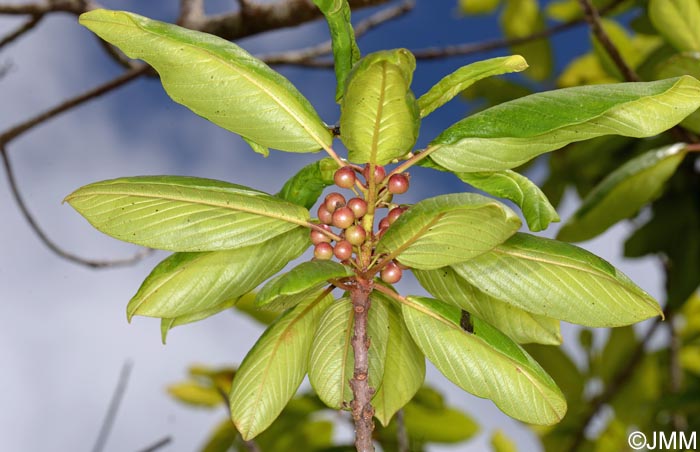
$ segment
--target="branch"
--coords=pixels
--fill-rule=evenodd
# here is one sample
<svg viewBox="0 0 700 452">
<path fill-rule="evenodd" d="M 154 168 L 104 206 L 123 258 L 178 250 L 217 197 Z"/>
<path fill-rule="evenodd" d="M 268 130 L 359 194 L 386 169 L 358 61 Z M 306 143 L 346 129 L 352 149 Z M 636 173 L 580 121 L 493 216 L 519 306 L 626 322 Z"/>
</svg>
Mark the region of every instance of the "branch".
<svg viewBox="0 0 700 452">
<path fill-rule="evenodd" d="M 172 440 L 172 438 L 168 436 L 163 438 L 155 443 L 141 450 L 140 452 L 155 452 L 163 447 L 167 446 Z"/>
<path fill-rule="evenodd" d="M 45 16 L 42 14 L 34 15 L 17 29 L 11 32 L 0 40 L 0 49 L 34 28 L 41 20 Z"/>
<path fill-rule="evenodd" d="M 122 400 L 128 385 L 131 372 L 133 366 L 131 362 L 127 360 L 122 366 L 118 381 L 113 394 L 104 419 L 97 438 L 92 450 L 94 452 L 102 452 L 114 423 Z"/>
<path fill-rule="evenodd" d="M 179 25 L 190 28 L 198 28 L 205 18 L 204 0 L 180 0 L 180 14 L 176 23 Z"/>
<path fill-rule="evenodd" d="M 593 33 L 622 74 L 625 80 L 629 82 L 636 82 L 641 80 L 638 74 L 626 63 L 619 50 L 610 39 L 608 35 L 602 27 L 599 13 L 596 8 L 592 5 L 591 0 L 579 0 L 586 20 L 590 26 Z"/>
<path fill-rule="evenodd" d="M 33 16 L 56 12 L 66 12 L 78 15 L 91 9 L 98 8 L 97 4 L 90 0 L 51 0 L 25 4 L 0 4 L 0 14 L 11 15 L 31 15 Z"/>
<path fill-rule="evenodd" d="M 323 66 L 311 66 L 315 62 L 309 61 L 315 58 L 329 54 L 332 50 L 332 42 L 329 40 L 320 44 L 297 50 L 264 55 L 257 56 L 267 63 L 273 65 L 304 65 L 309 62 L 311 67 L 332 67 L 332 62 L 322 62 Z M 397 5 L 381 10 L 360 22 L 354 27 L 356 38 L 359 38 L 373 29 L 381 25 L 404 15 L 412 10 L 415 6 L 415 0 L 407 0 Z"/>
<path fill-rule="evenodd" d="M 398 452 L 410 452 L 410 447 L 409 438 L 404 419 L 404 410 L 403 408 L 396 411 L 397 435 L 397 444 Z"/>
</svg>

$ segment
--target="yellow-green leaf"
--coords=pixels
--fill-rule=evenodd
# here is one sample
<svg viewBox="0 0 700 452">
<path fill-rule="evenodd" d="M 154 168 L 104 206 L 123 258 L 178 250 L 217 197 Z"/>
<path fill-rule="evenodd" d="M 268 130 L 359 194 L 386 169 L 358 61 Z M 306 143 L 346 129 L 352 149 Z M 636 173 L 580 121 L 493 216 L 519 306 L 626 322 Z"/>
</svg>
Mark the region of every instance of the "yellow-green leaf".
<svg viewBox="0 0 700 452">
<path fill-rule="evenodd" d="M 650 0 L 648 6 L 649 16 L 653 25 L 658 31 L 672 45 L 679 51 L 700 51 L 700 29 L 697 27 L 700 22 L 700 2 L 697 0 Z"/>
<path fill-rule="evenodd" d="M 505 36 L 512 39 L 526 37 L 545 29 L 545 21 L 537 0 L 506 0 L 500 19 L 500 24 Z M 537 81 L 545 80 L 551 73 L 553 66 L 552 48 L 547 38 L 543 38 L 511 46 L 511 50 L 515 53 L 520 54 L 530 63 L 531 68 L 523 74 Z"/>
</svg>

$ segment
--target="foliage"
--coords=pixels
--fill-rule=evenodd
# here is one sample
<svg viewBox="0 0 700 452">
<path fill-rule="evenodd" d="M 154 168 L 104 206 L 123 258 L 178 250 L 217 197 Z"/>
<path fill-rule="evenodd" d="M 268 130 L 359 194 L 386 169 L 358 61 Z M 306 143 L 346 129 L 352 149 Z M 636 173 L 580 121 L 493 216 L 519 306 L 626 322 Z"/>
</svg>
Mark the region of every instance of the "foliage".
<svg viewBox="0 0 700 452">
<path fill-rule="evenodd" d="M 207 384 L 188 383 L 171 390 L 180 400 L 211 406 L 214 391 L 227 393 L 232 421 L 220 424 L 206 450 L 228 450 L 254 438 L 268 451 L 303 444 L 311 451 L 329 447 L 330 425 L 309 416 L 322 406 L 352 410 L 358 450 L 372 450 L 373 414 L 383 426 L 374 431 L 375 439 L 391 450 L 399 410 L 403 410 L 404 424 L 417 447 L 431 441 L 467 439 L 476 429 L 462 413 L 446 412 L 439 395 L 422 388 L 426 358 L 461 389 L 489 399 L 510 416 L 538 426 L 547 450 L 561 450 L 572 441 L 567 432 L 586 415 L 583 386 L 594 377 L 611 386 L 622 369 L 597 364 L 633 354 L 637 341 L 631 328 L 615 330 L 602 353 L 587 346 L 589 371 L 585 374 L 562 352 L 543 353 L 545 345 L 520 345 L 524 343 L 559 344 L 559 320 L 595 327 L 625 326 L 662 314 L 657 302 L 606 261 L 574 245 L 521 233 L 519 216 L 499 200 L 472 193 L 444 194 L 408 206 L 393 201 L 409 187 L 408 169 L 418 164 L 454 175 L 491 195 L 513 200 L 522 210 L 531 231 L 540 231 L 559 218 L 544 193 L 557 201 L 570 179 L 587 199 L 559 235 L 562 240 L 583 240 L 594 236 L 656 199 L 653 218 L 628 241 L 628 254 L 665 253 L 672 263 L 698 264 L 700 227 L 690 232 L 694 259 L 673 240 L 644 240 L 638 236 L 668 228 L 661 201 L 672 194 L 686 204 L 699 225 L 693 144 L 675 143 L 670 134 L 647 140 L 681 123 L 693 131 L 693 114 L 700 106 L 700 83 L 684 71 L 693 66 L 696 31 L 682 21 L 694 13 L 695 0 L 672 2 L 685 14 L 672 14 L 651 0 L 648 17 L 664 38 L 628 40 L 648 51 L 633 63 L 640 73 L 653 74 L 644 82 L 578 86 L 519 97 L 466 117 L 436 135 L 425 149 L 414 149 L 422 119 L 460 92 L 484 77 L 523 70 L 528 66 L 520 55 L 493 59 L 460 68 L 417 99 L 410 88 L 416 60 L 407 49 L 381 51 L 359 58 L 346 1 L 317 1 L 332 35 L 340 109 L 339 129 L 325 125 L 308 101 L 286 79 L 231 42 L 125 12 L 97 10 L 81 15 L 81 23 L 131 57 L 143 59 L 157 70 L 168 95 L 194 112 L 243 137 L 255 151 L 267 156 L 268 148 L 303 154 L 324 150 L 330 156 L 300 170 L 275 196 L 226 182 L 170 176 L 126 178 L 89 184 L 65 199 L 97 229 L 118 239 L 176 252 L 155 268 L 129 304 L 128 314 L 161 317 L 164 335 L 173 326 L 198 320 L 230 307 L 313 245 L 315 258 L 271 279 L 257 294 L 254 306 L 282 311 L 266 330 L 224 388 L 210 374 Z M 535 1 L 507 0 L 499 14 L 505 36 L 520 37 L 543 29 L 545 14 Z M 588 73 L 578 61 L 561 78 L 575 84 L 622 77 L 598 41 L 586 57 L 605 75 Z M 669 306 L 679 307 L 697 289 L 700 271 L 669 269 Z M 516 47 L 529 58 L 534 81 L 548 78 L 552 67 L 548 40 L 540 39 Z M 641 397 L 632 413 L 618 411 L 605 434 L 614 447 L 627 426 L 654 421 Z M 514 169 L 537 157 L 567 147 L 548 159 L 553 169 L 544 192 Z M 633 383 L 651 397 L 659 393 L 657 355 L 644 355 Z M 409 269 L 433 298 L 399 294 L 392 286 Z M 463 423 L 463 431 L 434 430 L 415 420 L 432 417 Z M 596 161 L 594 143 L 608 143 L 617 134 L 621 151 Z M 353 201 L 335 192 L 321 201 L 314 219 L 309 210 L 331 183 L 352 191 Z M 293 397 L 306 374 L 317 396 Z M 498 1 L 466 7 L 466 13 L 493 11 Z M 512 450 L 512 444 L 501 434 L 492 438 L 496 450 Z M 331 145 L 336 135 L 348 149 L 347 159 L 339 157 Z M 693 346 L 683 354 L 688 370 L 697 369 Z M 565 14 L 567 1 L 547 10 L 557 18 Z M 439 414 L 428 414 L 431 399 L 435 400 Z M 594 163 L 579 168 L 575 160 Z"/>
</svg>

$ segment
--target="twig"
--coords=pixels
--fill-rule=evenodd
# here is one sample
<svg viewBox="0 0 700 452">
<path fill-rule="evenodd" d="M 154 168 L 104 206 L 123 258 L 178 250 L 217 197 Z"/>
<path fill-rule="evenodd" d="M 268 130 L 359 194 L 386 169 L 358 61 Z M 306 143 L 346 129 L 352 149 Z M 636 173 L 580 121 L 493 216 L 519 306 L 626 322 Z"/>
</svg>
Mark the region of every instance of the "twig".
<svg viewBox="0 0 700 452">
<path fill-rule="evenodd" d="M 405 425 L 404 418 L 404 409 L 399 409 L 396 414 L 397 430 L 397 440 L 398 452 L 410 452 L 410 447 L 408 433 Z"/>
<path fill-rule="evenodd" d="M 102 452 L 115 421 L 121 402 L 126 391 L 133 366 L 131 361 L 127 360 L 122 366 L 118 381 L 113 393 L 112 397 L 95 443 L 92 450 L 94 452 Z"/>
<path fill-rule="evenodd" d="M 180 0 L 180 14 L 176 24 L 195 29 L 199 27 L 205 18 L 204 0 Z"/>
<path fill-rule="evenodd" d="M 680 358 L 680 354 L 682 346 L 675 322 L 674 314 L 670 313 L 668 317 L 668 323 L 667 325 L 670 337 L 669 344 L 669 390 L 671 394 L 676 395 L 681 392 L 683 383 L 683 370 Z M 671 413 L 671 425 L 674 431 L 685 431 L 688 426 L 688 422 L 686 416 L 682 413 L 675 410 Z"/>
<path fill-rule="evenodd" d="M 622 74 L 625 80 L 629 82 L 641 81 L 639 75 L 626 63 L 619 50 L 612 42 L 601 24 L 601 20 L 599 12 L 592 4 L 590 0 L 578 0 L 584 12 L 585 19 L 590 26 L 593 33 Z"/>
<path fill-rule="evenodd" d="M 151 445 L 140 451 L 138 452 L 155 452 L 160 449 L 166 446 L 172 442 L 172 438 L 169 436 L 163 438 Z"/>
<path fill-rule="evenodd" d="M 26 220 L 32 230 L 45 245 L 53 252 L 60 257 L 72 262 L 92 268 L 101 268 L 125 266 L 132 265 L 151 254 L 154 251 L 150 249 L 143 249 L 128 258 L 112 260 L 92 260 L 83 258 L 66 251 L 50 239 L 30 212 L 24 200 L 21 195 L 7 151 L 6 147 L 0 142 L 0 152 L 12 195 L 22 215 Z"/>
<path fill-rule="evenodd" d="M 17 4 L 0 4 L 0 14 L 11 15 L 30 15 L 35 16 L 55 12 L 65 12 L 72 13 L 77 15 L 99 6 L 90 0 L 52 0 L 33 3 Z"/>
<path fill-rule="evenodd" d="M 11 32 L 0 40 L 0 49 L 12 42 L 21 36 L 34 28 L 41 20 L 44 16 L 43 14 L 39 14 L 33 16 L 23 24 L 15 30 Z"/>
<path fill-rule="evenodd" d="M 590 423 L 604 405 L 610 402 L 622 388 L 625 383 L 633 376 L 636 369 L 641 363 L 645 355 L 645 347 L 661 324 L 663 318 L 657 317 L 641 341 L 632 352 L 629 356 L 626 364 L 615 373 L 603 392 L 591 400 L 589 410 L 573 436 L 573 440 L 567 452 L 575 452 L 579 450 L 585 439 L 585 433 Z M 664 315 L 668 315 L 667 311 Z"/>
</svg>

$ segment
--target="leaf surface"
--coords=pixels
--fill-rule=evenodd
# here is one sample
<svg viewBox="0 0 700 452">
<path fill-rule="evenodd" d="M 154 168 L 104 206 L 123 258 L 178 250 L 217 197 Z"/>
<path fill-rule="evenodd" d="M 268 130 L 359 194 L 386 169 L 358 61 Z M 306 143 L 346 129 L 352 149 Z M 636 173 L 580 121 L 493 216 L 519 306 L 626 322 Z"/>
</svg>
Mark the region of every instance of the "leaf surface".
<svg viewBox="0 0 700 452">
<path fill-rule="evenodd" d="M 434 269 L 469 259 L 490 249 L 509 238 L 520 226 L 520 220 L 517 215 L 504 205 L 496 201 L 477 194 L 462 193 L 443 195 L 426 199 L 412 206 L 397 219 L 386 231 L 377 244 L 377 251 L 396 257 L 401 264 L 421 269 Z"/>
<path fill-rule="evenodd" d="M 128 304 L 127 313 L 129 319 L 136 315 L 165 318 L 175 318 L 196 313 L 209 314 L 212 310 L 216 311 L 225 301 L 242 296 L 279 271 L 291 260 L 301 255 L 310 244 L 306 231 L 300 228 L 260 244 L 224 251 L 193 253 L 175 253 L 157 265 Z"/>
<path fill-rule="evenodd" d="M 688 75 L 679 78 L 648 82 L 574 87 L 535 94 L 498 105 L 468 117 L 450 127 L 433 140 L 431 158 L 440 165 L 454 172 L 498 171 L 518 166 L 541 154 L 558 149 L 570 143 L 610 134 L 634 137 L 648 137 L 661 133 L 681 121 L 700 106 L 700 82 Z"/>
<path fill-rule="evenodd" d="M 457 273 L 469 282 L 490 295 L 532 313 L 592 327 L 613 327 L 631 324 L 661 314 L 658 303 L 648 294 L 634 284 L 628 277 L 604 260 L 585 250 L 563 242 L 518 233 L 506 242 L 476 258 L 451 266 Z"/>
<path fill-rule="evenodd" d="M 519 54 L 507 57 L 500 57 L 473 63 L 462 67 L 442 79 L 437 83 L 426 93 L 417 100 L 419 110 L 421 119 L 425 117 L 435 110 L 449 101 L 477 81 L 491 76 L 514 72 L 520 72 L 528 67 L 527 62 Z"/>
<path fill-rule="evenodd" d="M 700 3 L 696 0 L 650 0 L 648 7 L 649 18 L 654 26 L 661 35 L 665 37 L 667 41 L 677 49 L 681 51 L 700 51 L 700 31 L 697 24 L 700 23 Z"/>
<path fill-rule="evenodd" d="M 83 187 L 68 195 L 65 200 L 101 232 L 121 240 L 153 248 L 175 251 L 208 251 L 229 249 L 260 243 L 305 224 L 309 217 L 309 210 L 251 188 L 215 180 L 176 176 L 142 176 L 97 182 Z"/>
<path fill-rule="evenodd" d="M 334 173 L 338 169 L 338 165 L 332 158 L 325 158 L 305 166 L 285 183 L 283 187 L 276 196 L 293 203 L 304 207 L 307 209 L 311 209 L 321 195 L 325 188 L 334 184 Z"/>
<path fill-rule="evenodd" d="M 559 321 L 548 317 L 534 314 L 497 299 L 478 289 L 457 274 L 449 266 L 434 270 L 412 270 L 421 285 L 434 297 L 452 305 L 460 308 L 485 320 L 518 343 L 560 344 L 562 340 Z"/>
<path fill-rule="evenodd" d="M 340 127 L 342 140 L 348 150 L 348 160 L 361 164 L 371 162 L 381 166 L 408 153 L 416 142 L 420 123 L 418 108 L 413 94 L 410 89 L 415 63 L 415 57 L 406 49 L 376 52 L 365 57 L 359 61 L 348 76 L 346 90 L 341 103 Z"/>
<path fill-rule="evenodd" d="M 668 179 L 673 175 L 685 156 L 686 148 L 684 142 L 649 151 L 629 161 L 605 178 L 583 201 L 579 208 L 558 233 L 558 239 L 570 242 L 576 242 L 590 239 L 600 234 L 619 221 L 634 216 L 641 208 L 659 195 Z"/>
<path fill-rule="evenodd" d="M 480 397 L 490 399 L 506 414 L 516 419 L 539 425 L 549 425 L 561 421 L 566 411 L 566 400 L 554 382 L 521 347 L 487 323 L 477 318 L 473 318 L 474 332 L 470 333 L 460 327 L 460 310 L 433 299 L 412 296 L 407 298 L 410 305 L 402 305 L 404 318 L 410 332 L 419 347 L 433 364 L 451 381 L 464 390 Z"/>
<path fill-rule="evenodd" d="M 184 105 L 197 114 L 230 131 L 237 133 L 258 146 L 253 148 L 259 153 L 263 147 L 292 152 L 314 152 L 330 146 L 332 135 L 306 98 L 285 78 L 235 44 L 212 35 L 153 20 L 128 12 L 97 9 L 80 15 L 80 22 L 103 39 L 119 48 L 129 57 L 144 60 L 158 72 L 165 90 L 174 101 Z"/>
<path fill-rule="evenodd" d="M 175 327 L 203 320 L 233 307 L 239 299 L 237 298 L 231 298 L 211 308 L 172 318 L 161 318 L 161 341 L 165 346 L 169 331 Z"/>
<path fill-rule="evenodd" d="M 249 352 L 241 364 L 234 378 L 229 399 L 232 419 L 242 437 L 246 440 L 253 438 L 263 431 L 274 421 L 296 392 L 306 373 L 310 347 L 319 319 L 334 298 L 329 295 L 319 299 L 310 299 L 286 312 L 267 329 Z"/>
</svg>

